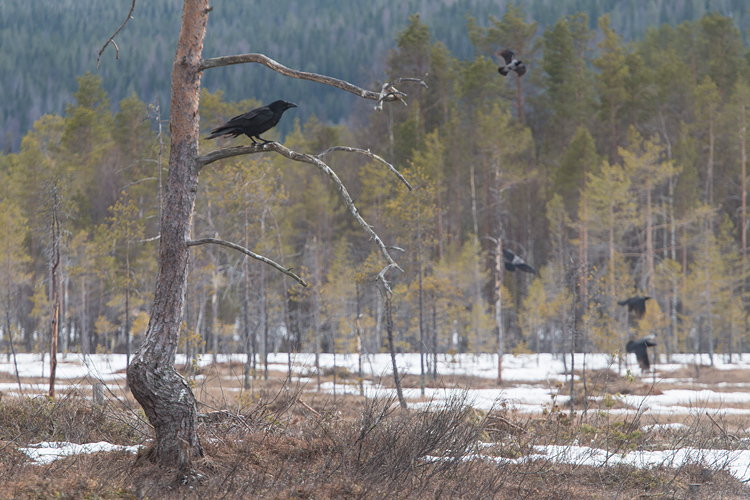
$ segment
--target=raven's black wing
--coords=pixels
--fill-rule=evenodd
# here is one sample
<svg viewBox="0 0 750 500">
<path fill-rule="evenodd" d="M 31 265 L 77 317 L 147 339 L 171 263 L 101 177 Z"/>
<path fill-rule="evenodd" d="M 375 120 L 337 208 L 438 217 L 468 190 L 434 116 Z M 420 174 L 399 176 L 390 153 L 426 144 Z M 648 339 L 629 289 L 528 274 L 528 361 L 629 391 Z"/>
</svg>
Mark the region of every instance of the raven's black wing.
<svg viewBox="0 0 750 500">
<path fill-rule="evenodd" d="M 500 56 L 504 59 L 505 63 L 505 65 L 508 65 L 513 61 L 515 57 L 515 53 L 512 51 L 508 49 L 504 49 L 501 53 L 500 51 Z"/>
<path fill-rule="evenodd" d="M 524 260 L 513 252 L 507 249 L 503 248 L 503 255 L 506 260 L 505 265 L 506 269 L 513 272 L 516 268 L 522 271 L 534 274 L 537 274 L 536 270 L 525 262 Z"/>
<path fill-rule="evenodd" d="M 650 364 L 648 356 L 647 345 L 642 341 L 629 341 L 626 346 L 626 351 L 629 353 L 635 353 L 638 363 L 642 370 L 648 371 L 650 367 Z"/>
<path fill-rule="evenodd" d="M 233 118 L 228 124 L 232 124 L 243 129 L 243 133 L 250 135 L 256 135 L 265 132 L 275 124 L 278 120 L 274 121 L 275 113 L 266 106 L 264 106 Z"/>
<path fill-rule="evenodd" d="M 645 314 L 646 309 L 645 302 L 651 298 L 649 297 L 634 296 L 636 297 L 630 297 L 624 300 L 618 301 L 618 305 L 627 306 L 629 312 L 633 312 L 638 319 L 642 318 Z"/>
<path fill-rule="evenodd" d="M 250 136 L 259 134 L 264 132 L 274 124 L 272 124 L 266 128 L 262 128 L 273 120 L 274 114 L 266 105 L 243 114 L 234 117 L 224 124 L 212 130 L 210 136 L 206 139 L 211 139 L 225 135 L 231 135 L 233 138 L 243 134 Z"/>
</svg>

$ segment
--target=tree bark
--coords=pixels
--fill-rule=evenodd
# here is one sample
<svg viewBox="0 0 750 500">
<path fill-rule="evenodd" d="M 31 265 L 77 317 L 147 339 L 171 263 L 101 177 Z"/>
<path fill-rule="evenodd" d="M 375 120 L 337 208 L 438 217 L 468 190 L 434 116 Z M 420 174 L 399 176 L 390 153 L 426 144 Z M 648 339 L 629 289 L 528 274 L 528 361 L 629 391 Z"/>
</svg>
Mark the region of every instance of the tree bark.
<svg viewBox="0 0 750 500">
<path fill-rule="evenodd" d="M 497 351 L 498 359 L 497 382 L 499 385 L 502 381 L 502 361 L 504 353 L 504 341 L 502 315 L 502 283 L 503 273 L 502 250 L 502 238 L 498 236 L 495 257 L 495 270 L 496 274 L 495 279 L 495 316 L 497 331 Z"/>
<path fill-rule="evenodd" d="M 175 355 L 179 339 L 186 286 L 192 216 L 198 181 L 198 143 L 199 123 L 198 112 L 201 71 L 201 55 L 208 16 L 208 0 L 185 0 L 180 33 L 172 72 L 171 127 L 170 157 L 161 224 L 159 270 L 149 325 L 144 339 L 127 370 L 128 381 L 134 396 L 141 405 L 155 431 L 156 437 L 154 458 L 163 465 L 187 468 L 191 458 L 203 456 L 203 450 L 197 431 L 197 411 L 196 400 L 188 383 L 174 368 Z M 185 450 L 189 453 L 186 461 Z"/>
<path fill-rule="evenodd" d="M 384 289 L 383 294 L 385 298 L 386 320 L 386 327 L 390 354 L 392 365 L 395 386 L 400 406 L 403 409 L 407 409 L 407 404 L 402 392 L 401 382 L 397 367 L 396 358 L 395 347 L 393 335 L 392 302 L 391 293 Z"/>
</svg>

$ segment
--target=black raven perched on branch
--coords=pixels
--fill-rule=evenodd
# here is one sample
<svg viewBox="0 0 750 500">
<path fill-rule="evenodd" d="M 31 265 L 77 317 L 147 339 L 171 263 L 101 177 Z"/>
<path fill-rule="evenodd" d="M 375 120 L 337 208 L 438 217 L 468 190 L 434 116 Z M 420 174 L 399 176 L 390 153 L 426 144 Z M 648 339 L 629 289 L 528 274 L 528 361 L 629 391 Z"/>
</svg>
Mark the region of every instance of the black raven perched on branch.
<svg viewBox="0 0 750 500">
<path fill-rule="evenodd" d="M 529 265 L 520 257 L 513 252 L 507 249 L 503 248 L 503 255 L 505 259 L 504 265 L 507 270 L 512 272 L 516 269 L 529 273 L 538 274 L 534 268 Z"/>
<path fill-rule="evenodd" d="M 505 49 L 497 55 L 501 56 L 505 64 L 498 67 L 498 71 L 501 75 L 506 76 L 512 71 L 515 71 L 519 77 L 523 76 L 526 72 L 526 66 L 520 61 L 515 58 L 515 53 L 509 49 Z"/>
<path fill-rule="evenodd" d="M 643 297 L 641 296 L 634 296 L 621 301 L 618 301 L 618 305 L 627 306 L 629 312 L 634 312 L 637 319 L 641 319 L 644 315 L 646 310 L 645 302 L 651 298 L 648 296 Z"/>
<path fill-rule="evenodd" d="M 247 135 L 256 144 L 255 138 L 257 138 L 265 143 L 270 142 L 259 136 L 277 125 L 284 111 L 290 108 L 297 107 L 296 104 L 282 100 L 277 100 L 270 104 L 250 111 L 244 114 L 234 117 L 226 123 L 212 130 L 210 135 L 205 139 L 213 139 L 222 136 L 227 136 L 236 137 L 243 134 Z"/>
<path fill-rule="evenodd" d="M 650 367 L 648 352 L 648 347 L 652 347 L 658 345 L 654 342 L 655 338 L 655 335 L 651 335 L 636 341 L 630 340 L 626 345 L 626 352 L 635 354 L 639 365 L 643 371 L 648 371 Z"/>
</svg>

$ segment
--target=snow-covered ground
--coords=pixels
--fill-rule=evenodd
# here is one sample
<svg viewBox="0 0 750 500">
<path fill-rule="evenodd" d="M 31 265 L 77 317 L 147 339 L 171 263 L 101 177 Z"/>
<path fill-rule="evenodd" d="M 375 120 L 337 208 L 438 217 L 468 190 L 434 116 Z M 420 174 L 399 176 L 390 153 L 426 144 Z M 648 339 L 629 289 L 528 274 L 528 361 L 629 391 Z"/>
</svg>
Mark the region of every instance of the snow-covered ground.
<svg viewBox="0 0 750 500">
<path fill-rule="evenodd" d="M 671 363 L 659 364 L 654 395 L 625 395 L 620 398 L 630 409 L 615 409 L 615 413 L 638 411 L 661 416 L 689 414 L 697 410 L 739 415 L 750 415 L 750 383 L 736 382 L 709 384 L 696 384 L 696 390 L 670 389 L 669 385 L 690 383 L 689 379 L 673 378 L 669 375 L 697 362 L 709 363 L 707 355 L 700 359 L 693 355 L 674 355 Z M 503 386 L 499 388 L 468 388 L 468 399 L 474 407 L 485 410 L 500 402 L 524 412 L 539 412 L 552 403 L 563 405 L 568 401 L 567 390 L 558 391 L 556 385 L 565 381 L 565 366 L 561 357 L 548 354 L 503 356 Z M 61 393 L 75 388 L 87 395 L 91 393 L 91 383 L 100 381 L 114 391 L 125 384 L 125 356 L 121 354 L 97 354 L 86 356 L 78 354 L 59 354 L 58 358 L 56 390 Z M 20 388 L 16 381 L 0 382 L 0 390 L 8 395 L 25 395 L 46 394 L 50 387 L 38 377 L 49 377 L 49 356 L 43 364 L 39 354 L 19 354 L 17 358 L 18 372 L 22 379 L 37 378 L 38 382 L 22 382 Z M 460 355 L 439 355 L 437 372 L 441 375 L 468 375 L 490 379 L 497 378 L 497 356 L 488 354 L 464 354 Z M 386 353 L 363 356 L 364 392 L 369 397 L 391 395 L 392 390 L 372 383 L 372 376 L 387 376 L 392 372 L 390 356 Z M 437 402 L 450 400 L 466 387 L 450 387 L 437 389 L 426 389 L 424 398 L 416 388 L 404 388 L 406 399 Z M 320 354 L 320 369 L 343 367 L 353 374 L 358 372 L 358 357 L 354 354 Z M 315 355 L 307 353 L 291 355 L 292 373 L 307 376 L 314 373 Z M 419 375 L 419 354 L 398 354 L 397 361 L 400 374 Z M 742 357 L 735 356 L 732 364 L 724 363 L 722 356 L 714 356 L 714 367 L 719 370 L 750 370 L 750 354 Z M 618 367 L 606 354 L 588 354 L 585 360 L 587 370 L 610 368 L 617 371 Z M 286 373 L 290 359 L 286 353 L 269 355 L 269 370 Z M 359 394 L 359 387 L 349 381 L 348 385 L 323 383 L 320 390 L 328 392 Z M 7 372 L 15 380 L 15 366 L 12 358 L 3 355 L 0 359 L 0 372 Z M 217 362 L 244 363 L 243 355 L 218 355 Z M 206 354 L 195 362 L 200 366 L 213 364 L 212 355 Z M 578 354 L 574 365 L 579 369 L 584 363 L 583 354 Z M 240 391 L 239 385 L 226 384 L 225 392 Z M 177 365 L 185 365 L 185 356 L 177 355 Z M 640 368 L 633 367 L 632 372 L 640 377 Z M 317 389 L 310 381 L 305 390 Z M 647 375 L 642 381 L 650 383 L 653 379 Z"/>
<path fill-rule="evenodd" d="M 696 390 L 670 389 L 670 385 L 692 383 L 689 379 L 669 377 L 673 373 L 697 362 L 710 363 L 706 355 L 702 360 L 693 355 L 674 355 L 671 363 L 659 364 L 654 395 L 623 395 L 620 400 L 632 409 L 612 410 L 618 412 L 640 411 L 654 415 L 688 414 L 697 410 L 750 416 L 750 383 L 730 382 L 711 384 L 695 384 Z M 507 355 L 503 358 L 503 386 L 498 388 L 468 388 L 468 399 L 475 408 L 487 410 L 500 401 L 520 411 L 539 412 L 552 403 L 563 405 L 568 401 L 567 390 L 558 391 L 556 385 L 566 380 L 564 360 L 551 354 Z M 118 354 L 104 355 L 59 354 L 58 358 L 56 391 L 63 392 L 78 388 L 85 395 L 91 394 L 91 383 L 98 381 L 115 391 L 125 385 L 126 356 Z M 39 354 L 18 354 L 17 359 L 18 372 L 22 379 L 37 378 L 35 383 L 22 381 L 21 388 L 15 380 L 15 367 L 12 357 L 0 356 L 0 372 L 5 372 L 13 377 L 0 384 L 0 391 L 10 396 L 46 394 L 49 386 L 38 378 L 49 375 L 49 357 L 44 364 Z M 464 354 L 460 355 L 440 355 L 438 361 L 438 375 L 467 375 L 491 379 L 497 377 L 497 356 L 488 354 Z M 387 376 L 392 373 L 390 356 L 386 354 L 363 355 L 364 389 L 367 396 L 389 396 L 393 390 L 372 384 L 371 376 Z M 449 387 L 437 389 L 426 389 L 424 398 L 416 388 L 404 388 L 407 399 L 437 402 L 451 399 L 466 387 Z M 343 367 L 353 374 L 358 372 L 358 357 L 354 354 L 321 354 L 319 359 L 320 369 Z M 292 373 L 307 377 L 314 373 L 315 358 L 312 353 L 292 354 Z M 419 354 L 397 354 L 399 374 L 419 375 L 420 370 Z M 750 370 L 750 355 L 735 356 L 732 364 L 725 363 L 721 356 L 714 356 L 714 368 L 721 370 Z M 610 356 L 602 354 L 588 354 L 585 361 L 587 370 L 610 368 L 617 372 L 618 366 L 612 364 Z M 269 370 L 286 373 L 290 357 L 285 353 L 269 355 Z M 359 394 L 359 387 L 350 381 L 347 385 L 323 383 L 320 390 L 328 392 Z M 217 362 L 244 363 L 243 355 L 218 355 Z M 212 365 L 214 359 L 207 353 L 195 362 L 200 366 Z M 239 384 L 227 384 L 223 391 L 240 391 Z M 584 361 L 582 354 L 576 355 L 575 366 L 580 369 Z M 185 365 L 185 356 L 177 355 L 177 365 Z M 631 371 L 640 379 L 640 369 L 634 366 Z M 310 381 L 305 390 L 317 389 Z M 650 383 L 653 379 L 647 375 L 642 381 Z"/>
<path fill-rule="evenodd" d="M 548 354 L 532 355 L 506 355 L 503 359 L 503 386 L 495 388 L 470 388 L 463 387 L 427 388 L 423 397 L 418 388 L 405 388 L 404 393 L 411 406 L 437 405 L 461 395 L 467 396 L 467 403 L 479 409 L 487 410 L 501 403 L 523 412 L 539 412 L 555 403 L 562 406 L 568 401 L 567 390 L 558 391 L 556 385 L 566 380 L 563 358 Z M 659 364 L 653 395 L 622 395 L 620 400 L 629 407 L 611 410 L 615 414 L 639 411 L 657 417 L 702 413 L 747 416 L 750 428 L 750 382 L 724 381 L 713 383 L 696 383 L 684 375 L 684 368 L 699 363 L 709 365 L 708 357 L 700 359 L 693 355 L 675 355 L 670 363 Z M 596 465 L 630 464 L 639 467 L 651 467 L 662 464 L 676 467 L 688 462 L 701 462 L 713 468 L 726 468 L 742 481 L 750 481 L 750 451 L 706 450 L 688 448 L 660 451 L 637 451 L 609 457 L 605 451 L 586 447 L 535 447 L 535 454 L 518 460 L 544 459 L 559 462 Z M 93 382 L 101 382 L 115 393 L 124 387 L 126 362 L 125 355 L 99 355 L 59 354 L 56 387 L 58 393 L 76 389 L 88 397 Z M 9 396 L 47 394 L 49 385 L 40 379 L 49 376 L 49 357 L 44 364 L 39 354 L 19 354 L 16 359 L 21 385 L 16 380 L 16 369 L 12 357 L 0 356 L 0 372 L 6 372 L 5 382 L 0 384 L 0 391 Z M 497 375 L 497 355 L 439 355 L 438 375 L 468 375 L 494 380 Z M 40 443 L 23 449 L 35 462 L 45 463 L 67 455 L 116 449 L 135 452 L 138 447 L 124 447 L 101 443 L 78 444 L 66 443 Z M 364 392 L 368 396 L 391 397 L 394 390 L 373 384 L 372 376 L 389 376 L 392 372 L 390 356 L 385 354 L 363 356 Z M 292 371 L 296 379 L 305 383 L 303 390 L 317 390 L 314 379 L 306 379 L 314 373 L 315 360 L 313 354 L 304 353 L 291 356 Z M 342 367 L 353 373 L 358 373 L 358 357 L 353 354 L 344 355 L 320 354 L 320 369 Z M 397 359 L 399 373 L 417 375 L 421 372 L 419 354 L 398 354 Z M 585 361 L 587 370 L 606 369 L 619 370 L 607 354 L 588 354 Z M 719 356 L 714 357 L 714 368 L 718 370 L 750 370 L 750 356 L 746 355 L 729 364 Z M 321 385 L 321 392 L 359 394 L 359 386 L 349 378 L 346 384 L 326 382 Z M 289 358 L 286 353 L 269 355 L 269 370 L 287 373 Z M 241 355 L 219 355 L 217 363 L 243 363 L 246 359 Z M 650 425 L 643 429 L 680 429 L 681 423 Z M 195 362 L 200 366 L 212 365 L 212 355 L 204 355 Z M 240 384 L 227 383 L 224 392 L 239 391 Z M 583 355 L 576 355 L 575 368 L 583 367 Z M 185 357 L 177 355 L 176 364 L 185 365 Z M 640 369 L 632 366 L 633 375 L 640 379 Z M 669 387 L 691 385 L 695 390 Z M 643 382 L 652 383 L 651 375 L 642 378 Z M 486 460 L 508 461 L 484 456 Z M 670 376 L 682 371 L 681 378 Z"/>
<path fill-rule="evenodd" d="M 489 457 L 483 454 L 477 454 L 466 458 L 469 460 L 477 458 L 495 461 L 500 464 L 511 463 L 523 463 L 536 460 L 548 460 L 555 463 L 566 463 L 578 465 L 586 465 L 598 467 L 606 466 L 629 465 L 639 468 L 646 469 L 659 466 L 664 466 L 676 468 L 690 463 L 701 464 L 710 469 L 717 470 L 726 469 L 739 480 L 745 482 L 750 481 L 750 450 L 733 450 L 702 449 L 685 447 L 676 450 L 638 451 L 625 454 L 620 453 L 610 454 L 605 450 L 581 446 L 550 446 L 534 446 L 535 453 L 514 459 L 495 457 Z M 435 456 L 434 460 L 442 460 Z M 486 446 L 493 446 L 490 442 Z"/>
</svg>

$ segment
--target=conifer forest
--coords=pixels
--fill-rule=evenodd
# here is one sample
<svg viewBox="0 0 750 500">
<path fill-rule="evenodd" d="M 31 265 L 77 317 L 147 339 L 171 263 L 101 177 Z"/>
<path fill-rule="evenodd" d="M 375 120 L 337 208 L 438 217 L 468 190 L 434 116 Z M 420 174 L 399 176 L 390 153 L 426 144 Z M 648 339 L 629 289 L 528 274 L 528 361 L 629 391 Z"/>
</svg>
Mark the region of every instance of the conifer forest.
<svg viewBox="0 0 750 500">
<path fill-rule="evenodd" d="M 626 341 L 655 334 L 659 354 L 698 353 L 728 357 L 750 350 L 747 173 L 750 111 L 750 13 L 743 1 L 399 2 L 280 2 L 275 12 L 250 14 L 252 1 L 216 6 L 206 40 L 206 55 L 261 52 L 290 68 L 335 76 L 374 91 L 395 78 L 424 78 L 427 88 L 406 81 L 396 86 L 407 96 L 375 110 L 372 103 L 314 83 L 284 78 L 262 67 L 229 67 L 206 76 L 200 99 L 201 138 L 234 116 L 281 98 L 297 103 L 265 137 L 294 151 L 316 155 L 338 145 L 368 150 L 399 170 L 412 189 L 371 156 L 330 152 L 325 159 L 346 187 L 361 216 L 376 231 L 399 266 L 386 274 L 392 294 L 386 299 L 376 278 L 385 265 L 376 245 L 351 214 L 336 185 L 316 168 L 270 152 L 220 160 L 202 169 L 192 221 L 192 238 L 228 240 L 293 270 L 308 286 L 229 247 L 199 244 L 191 248 L 179 352 L 194 358 L 205 353 L 248 353 L 261 364 L 269 352 L 374 353 L 387 351 L 386 300 L 390 302 L 396 352 L 461 353 L 598 352 L 624 356 Z M 132 353 L 144 339 L 157 273 L 163 184 L 168 173 L 169 81 L 181 1 L 140 2 L 114 48 L 108 47 L 96 68 L 96 52 L 122 21 L 130 2 L 57 2 L 42 14 L 36 1 L 12 0 L 0 4 L 0 134 L 0 327 L 2 352 L 48 352 L 53 339 L 59 352 Z M 499 50 L 508 48 L 527 66 L 526 74 L 498 74 Z M 242 137 L 200 140 L 200 152 L 252 143 Z M 650 296 L 642 319 L 617 303 L 635 296 Z M 509 271 L 503 250 L 510 250 L 536 272 Z M 50 27 L 28 36 L 19 20 L 31 18 Z M 83 18 L 101 27 L 94 34 L 77 29 Z"/>
</svg>

